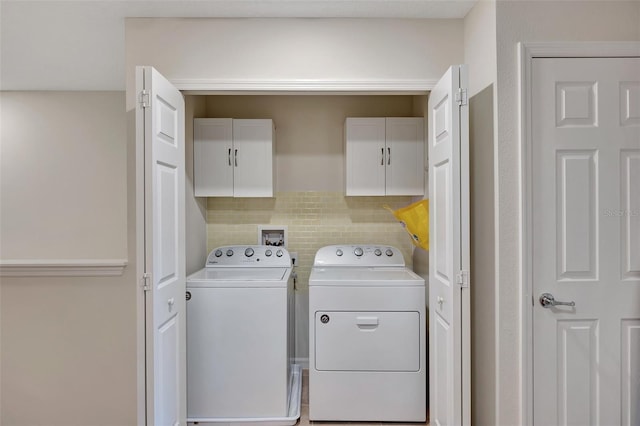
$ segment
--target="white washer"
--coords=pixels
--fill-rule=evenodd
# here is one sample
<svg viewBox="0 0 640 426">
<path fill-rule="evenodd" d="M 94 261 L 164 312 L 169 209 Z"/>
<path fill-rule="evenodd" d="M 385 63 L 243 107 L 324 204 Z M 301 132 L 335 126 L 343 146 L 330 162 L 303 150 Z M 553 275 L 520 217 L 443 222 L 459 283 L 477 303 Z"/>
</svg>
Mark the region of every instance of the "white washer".
<svg viewBox="0 0 640 426">
<path fill-rule="evenodd" d="M 397 248 L 380 245 L 335 245 L 321 248 L 317 253 L 309 281 L 310 366 L 309 381 L 309 419 L 319 421 L 377 421 L 422 422 L 426 421 L 426 374 L 428 367 L 426 361 L 426 316 L 425 281 L 406 267 L 401 253 Z"/>
<path fill-rule="evenodd" d="M 192 422 L 223 424 L 256 423 L 273 426 L 286 426 L 295 424 L 300 413 L 301 377 L 300 367 L 292 364 L 294 345 L 294 322 L 292 268 L 290 255 L 283 247 L 255 246 L 227 246 L 214 249 L 208 256 L 205 268 L 187 277 L 187 421 Z"/>
</svg>

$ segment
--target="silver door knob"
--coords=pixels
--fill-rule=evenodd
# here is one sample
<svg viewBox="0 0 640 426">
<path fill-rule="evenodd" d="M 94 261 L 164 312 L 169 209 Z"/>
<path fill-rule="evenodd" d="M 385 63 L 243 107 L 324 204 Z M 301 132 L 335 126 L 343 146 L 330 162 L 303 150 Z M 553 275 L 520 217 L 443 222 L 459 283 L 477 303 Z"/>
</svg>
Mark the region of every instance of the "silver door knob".
<svg viewBox="0 0 640 426">
<path fill-rule="evenodd" d="M 540 295 L 539 300 L 541 305 L 545 308 L 549 308 L 555 306 L 561 305 L 574 307 L 576 302 L 572 301 L 568 302 L 556 301 L 553 295 L 549 293 L 544 293 Z"/>
</svg>

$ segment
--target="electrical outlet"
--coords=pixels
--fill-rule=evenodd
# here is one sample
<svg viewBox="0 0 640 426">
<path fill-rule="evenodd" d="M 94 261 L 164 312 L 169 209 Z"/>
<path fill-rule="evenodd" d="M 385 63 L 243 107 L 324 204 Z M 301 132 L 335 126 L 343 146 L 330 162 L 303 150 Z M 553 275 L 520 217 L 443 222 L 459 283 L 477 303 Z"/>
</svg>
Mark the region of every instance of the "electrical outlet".
<svg viewBox="0 0 640 426">
<path fill-rule="evenodd" d="M 290 256 L 292 261 L 292 265 L 294 266 L 298 266 L 298 264 L 297 260 L 298 256 L 297 252 L 290 252 Z"/>
</svg>

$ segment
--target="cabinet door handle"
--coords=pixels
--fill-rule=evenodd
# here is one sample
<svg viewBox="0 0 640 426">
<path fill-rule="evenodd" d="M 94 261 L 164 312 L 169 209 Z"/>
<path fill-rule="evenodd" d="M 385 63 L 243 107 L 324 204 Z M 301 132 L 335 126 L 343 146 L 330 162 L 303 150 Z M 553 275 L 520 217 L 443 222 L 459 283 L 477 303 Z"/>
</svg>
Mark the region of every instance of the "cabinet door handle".
<svg viewBox="0 0 640 426">
<path fill-rule="evenodd" d="M 228 165 L 231 166 L 231 148 L 229 148 L 228 151 Z"/>
<path fill-rule="evenodd" d="M 381 165 L 384 165 L 384 148 L 381 148 Z"/>
<path fill-rule="evenodd" d="M 388 154 L 387 165 L 390 165 L 391 161 L 391 152 L 390 147 L 386 148 L 388 149 Z"/>
<path fill-rule="evenodd" d="M 238 160 L 237 156 L 238 152 L 238 149 L 235 149 L 234 152 L 234 159 L 235 167 L 238 167 Z"/>
</svg>

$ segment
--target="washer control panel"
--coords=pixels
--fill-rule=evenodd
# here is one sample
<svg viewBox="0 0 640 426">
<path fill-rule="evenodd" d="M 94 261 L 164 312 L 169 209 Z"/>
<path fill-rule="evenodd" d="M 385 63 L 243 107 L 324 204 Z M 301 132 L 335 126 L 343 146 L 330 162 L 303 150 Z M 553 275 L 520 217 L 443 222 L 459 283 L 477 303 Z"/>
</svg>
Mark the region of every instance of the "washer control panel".
<svg viewBox="0 0 640 426">
<path fill-rule="evenodd" d="M 404 258 L 401 252 L 398 248 L 392 246 L 378 245 L 330 245 L 322 248 L 318 250 L 315 257 L 314 266 L 405 266 Z"/>
<path fill-rule="evenodd" d="M 227 246 L 219 247 L 211 251 L 206 262 L 206 267 L 233 266 L 276 267 L 291 267 L 292 265 L 290 254 L 285 248 L 259 245 L 235 245 L 233 246 Z"/>
</svg>

